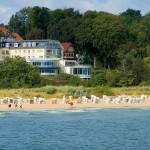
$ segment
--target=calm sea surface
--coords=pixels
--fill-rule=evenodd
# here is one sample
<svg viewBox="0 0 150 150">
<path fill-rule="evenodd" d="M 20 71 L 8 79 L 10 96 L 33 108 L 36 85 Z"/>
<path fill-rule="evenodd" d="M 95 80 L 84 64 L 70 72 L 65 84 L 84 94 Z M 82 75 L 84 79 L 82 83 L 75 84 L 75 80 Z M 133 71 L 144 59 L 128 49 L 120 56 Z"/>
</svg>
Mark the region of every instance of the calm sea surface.
<svg viewBox="0 0 150 150">
<path fill-rule="evenodd" d="M 130 109 L 126 108 L 123 109 L 85 109 L 63 110 L 51 110 L 17 111 L 0 111 L 0 150 L 150 150 L 150 108 L 134 108 Z"/>
</svg>

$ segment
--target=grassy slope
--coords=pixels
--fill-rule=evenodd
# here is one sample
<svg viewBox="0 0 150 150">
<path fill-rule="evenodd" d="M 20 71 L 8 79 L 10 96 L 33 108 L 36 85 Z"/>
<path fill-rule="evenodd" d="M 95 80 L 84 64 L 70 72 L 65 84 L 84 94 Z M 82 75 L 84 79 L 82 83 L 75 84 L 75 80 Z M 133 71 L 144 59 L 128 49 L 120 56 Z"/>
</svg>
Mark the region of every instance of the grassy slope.
<svg viewBox="0 0 150 150">
<path fill-rule="evenodd" d="M 24 98 L 33 98 L 35 96 L 43 97 L 47 99 L 50 98 L 62 98 L 62 96 L 66 94 L 67 91 L 72 90 L 79 91 L 83 90 L 87 90 L 92 91 L 92 88 L 79 87 L 65 86 L 48 86 L 46 87 L 39 88 L 23 89 L 1 89 L 0 92 L 0 98 L 6 97 L 7 96 L 15 98 L 16 97 L 20 96 Z M 149 95 L 150 97 L 150 86 L 148 87 L 128 87 L 116 88 L 112 88 L 112 90 L 114 93 L 114 95 L 134 95 L 138 97 L 139 96 L 143 94 L 145 95 Z M 103 93 L 99 93 L 98 96 L 101 95 L 105 94 Z M 104 92 L 102 91 L 100 90 L 100 92 Z M 93 92 L 89 93 L 92 94 L 92 93 Z M 105 92 L 105 89 L 104 90 Z"/>
</svg>

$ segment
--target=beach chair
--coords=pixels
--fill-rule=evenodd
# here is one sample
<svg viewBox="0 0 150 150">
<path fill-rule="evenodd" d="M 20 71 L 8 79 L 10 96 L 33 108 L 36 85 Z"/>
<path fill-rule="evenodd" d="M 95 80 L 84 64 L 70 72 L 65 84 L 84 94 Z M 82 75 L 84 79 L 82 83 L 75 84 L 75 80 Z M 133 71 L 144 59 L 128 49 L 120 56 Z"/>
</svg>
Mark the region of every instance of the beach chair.
<svg viewBox="0 0 150 150">
<path fill-rule="evenodd" d="M 8 98 L 6 97 L 3 98 L 3 103 L 6 104 L 8 103 Z"/>
<path fill-rule="evenodd" d="M 30 99 L 29 102 L 29 104 L 34 104 L 34 100 Z"/>
<path fill-rule="evenodd" d="M 79 97 L 78 96 L 77 103 L 81 103 L 81 98 Z"/>
<path fill-rule="evenodd" d="M 52 102 L 52 104 L 57 104 L 57 99 L 53 99 Z"/>
<path fill-rule="evenodd" d="M 3 99 L 1 97 L 0 102 L 0 104 L 3 105 L 4 103 L 3 104 Z"/>
</svg>

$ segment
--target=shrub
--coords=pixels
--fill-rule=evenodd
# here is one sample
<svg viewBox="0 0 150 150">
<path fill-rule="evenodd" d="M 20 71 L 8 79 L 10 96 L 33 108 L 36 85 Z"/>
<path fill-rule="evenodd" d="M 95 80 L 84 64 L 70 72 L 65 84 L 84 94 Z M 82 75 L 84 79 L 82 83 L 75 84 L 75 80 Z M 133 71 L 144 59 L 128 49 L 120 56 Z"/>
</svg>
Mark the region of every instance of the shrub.
<svg viewBox="0 0 150 150">
<path fill-rule="evenodd" d="M 79 86 L 80 84 L 80 78 L 77 76 L 71 76 L 70 81 L 69 79 L 69 84 L 75 86 Z"/>
<path fill-rule="evenodd" d="M 84 79 L 80 81 L 80 84 L 84 87 L 91 87 L 91 83 L 90 80 L 84 80 Z"/>
<path fill-rule="evenodd" d="M 66 91 L 65 95 L 68 96 L 73 96 L 75 98 L 82 97 L 83 96 L 90 97 L 90 89 L 87 89 L 83 87 L 79 87 L 81 88 L 71 88 Z"/>
<path fill-rule="evenodd" d="M 96 74 L 98 75 L 94 75 L 90 81 L 92 86 L 106 85 L 107 83 L 106 77 L 106 73 L 102 73 L 104 72 L 100 73 Z"/>
<path fill-rule="evenodd" d="M 56 93 L 56 89 L 52 87 L 42 87 L 44 88 L 40 88 L 35 91 L 38 92 L 43 92 L 49 94 L 55 94 Z"/>
<path fill-rule="evenodd" d="M 71 88 L 72 89 L 68 89 L 65 94 L 67 96 L 74 96 L 74 95 L 76 91 L 75 89 Z"/>
<path fill-rule="evenodd" d="M 111 88 L 106 86 L 98 86 L 91 89 L 91 94 L 101 97 L 103 95 L 112 95 L 110 96 L 114 95 L 115 95 L 115 94 Z"/>
</svg>

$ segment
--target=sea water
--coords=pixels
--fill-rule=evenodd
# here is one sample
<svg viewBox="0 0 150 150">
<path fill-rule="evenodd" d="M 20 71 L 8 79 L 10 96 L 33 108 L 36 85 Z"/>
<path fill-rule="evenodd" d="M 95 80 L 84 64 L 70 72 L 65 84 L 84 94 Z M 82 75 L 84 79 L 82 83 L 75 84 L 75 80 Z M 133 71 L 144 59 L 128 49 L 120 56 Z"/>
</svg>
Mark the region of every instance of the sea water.
<svg viewBox="0 0 150 150">
<path fill-rule="evenodd" d="M 0 111 L 0 150 L 150 150 L 150 108 L 133 108 L 131 109 L 127 108 L 117 109 L 82 109 L 50 110 L 15 111 Z"/>
</svg>

